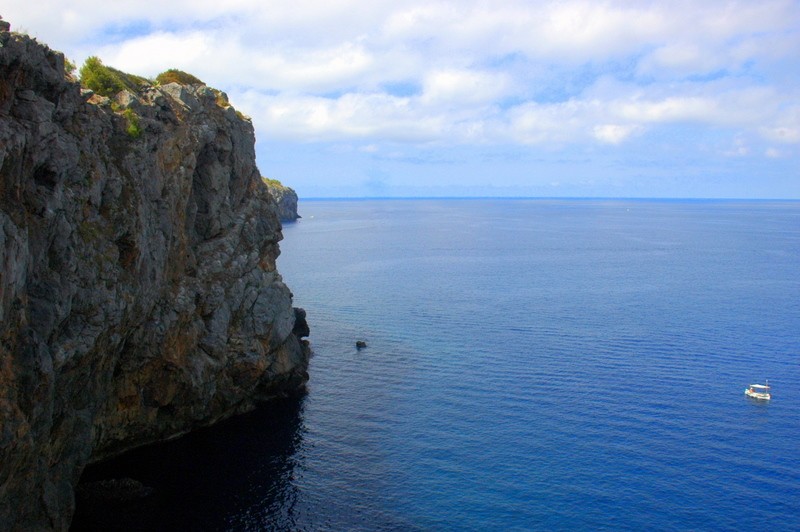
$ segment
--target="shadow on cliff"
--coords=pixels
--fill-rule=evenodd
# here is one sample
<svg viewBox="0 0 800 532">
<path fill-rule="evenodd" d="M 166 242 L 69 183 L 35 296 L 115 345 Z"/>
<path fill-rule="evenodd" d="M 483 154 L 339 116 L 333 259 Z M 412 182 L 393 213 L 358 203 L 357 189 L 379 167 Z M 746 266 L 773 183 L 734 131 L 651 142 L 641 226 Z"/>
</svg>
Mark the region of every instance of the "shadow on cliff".
<svg viewBox="0 0 800 532">
<path fill-rule="evenodd" d="M 243 529 L 274 530 L 296 529 L 298 490 L 295 480 L 301 461 L 304 429 L 303 422 L 304 394 L 276 400 L 252 412 L 195 432 L 173 441 L 137 449 L 117 458 L 87 467 L 81 478 L 81 485 L 112 479 L 132 478 L 153 489 L 151 494 L 138 500 L 110 502 L 102 498 L 81 496 L 79 487 L 76 513 L 71 527 L 72 531 L 195 530 L 239 530 Z"/>
</svg>

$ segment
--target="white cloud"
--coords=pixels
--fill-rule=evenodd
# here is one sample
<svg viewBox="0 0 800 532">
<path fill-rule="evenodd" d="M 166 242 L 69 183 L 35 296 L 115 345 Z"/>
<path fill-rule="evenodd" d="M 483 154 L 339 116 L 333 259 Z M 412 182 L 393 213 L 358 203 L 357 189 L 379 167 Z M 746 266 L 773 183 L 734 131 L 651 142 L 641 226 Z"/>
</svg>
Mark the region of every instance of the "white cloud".
<svg viewBox="0 0 800 532">
<path fill-rule="evenodd" d="M 642 126 L 633 124 L 603 124 L 594 127 L 593 131 L 595 138 L 602 142 L 613 144 L 619 144 L 634 134 L 643 130 Z"/>
<path fill-rule="evenodd" d="M 716 101 L 708 98 L 688 96 L 670 97 L 657 100 L 648 100 L 618 101 L 614 102 L 615 109 L 622 117 L 631 121 L 652 123 L 657 122 L 702 121 L 710 121 L 719 114 Z"/>
<path fill-rule="evenodd" d="M 717 48 L 703 47 L 696 43 L 670 43 L 659 47 L 641 61 L 637 70 L 640 75 L 653 76 L 659 78 L 679 76 L 686 76 L 709 73 L 729 65 L 727 59 Z"/>
<path fill-rule="evenodd" d="M 561 103 L 543 105 L 534 103 L 523 104 L 512 109 L 507 113 L 507 128 L 498 136 L 507 137 L 511 140 L 527 144 L 561 144 L 580 140 L 585 129 L 587 115 L 592 104 L 584 102 L 569 101 Z"/>
<path fill-rule="evenodd" d="M 253 117 L 260 135 L 270 138 L 290 138 L 298 140 L 330 140 L 352 138 L 376 142 L 387 140 L 395 142 L 461 144 L 465 143 L 498 144 L 508 142 L 556 147 L 592 141 L 613 145 L 621 144 L 647 130 L 677 124 L 731 130 L 731 137 L 747 131 L 772 141 L 790 143 L 800 141 L 800 127 L 791 123 L 776 93 L 766 90 L 720 91 L 713 87 L 705 91 L 692 86 L 680 89 L 691 94 L 680 96 L 665 96 L 661 90 L 648 91 L 641 88 L 617 86 L 618 95 L 603 88 L 563 102 L 525 102 L 507 107 L 490 105 L 493 97 L 459 81 L 472 78 L 462 72 L 457 75 L 442 76 L 420 93 L 409 96 L 397 96 L 378 91 L 370 93 L 351 92 L 329 97 L 289 93 L 267 94 L 257 90 L 230 94 L 235 105 L 241 101 L 246 113 Z"/>
<path fill-rule="evenodd" d="M 154 75 L 168 68 L 179 67 L 183 70 L 198 72 L 190 66 L 200 64 L 211 55 L 216 53 L 218 44 L 208 35 L 201 32 L 191 32 L 180 35 L 176 34 L 159 32 L 141 38 L 137 38 L 126 41 L 119 45 L 106 45 L 95 52 L 105 63 L 127 71 L 144 74 Z"/>
<path fill-rule="evenodd" d="M 249 48 L 234 36 L 220 35 L 215 32 L 191 31 L 179 34 L 161 32 L 129 40 L 119 45 L 106 46 L 95 52 L 108 64 L 124 70 L 153 76 L 168 68 L 179 68 L 193 73 L 205 81 L 215 85 L 228 84 L 245 85 L 266 90 L 273 90 L 311 92 L 336 90 L 356 85 L 375 59 L 358 43 L 342 43 L 332 48 L 256 50 Z"/>
<path fill-rule="evenodd" d="M 423 113 L 411 107 L 411 100 L 379 93 L 369 94 L 350 93 L 337 98 L 281 95 L 273 96 L 251 91 L 236 96 L 244 103 L 243 108 L 253 119 L 265 138 L 288 138 L 305 141 L 318 140 L 335 140 L 345 138 L 376 138 L 400 142 L 427 142 L 440 138 L 446 126 L 442 116 Z"/>
<path fill-rule="evenodd" d="M 429 72 L 424 78 L 422 84 L 423 92 L 422 101 L 428 104 L 438 104 L 449 105 L 490 103 L 507 93 L 509 83 L 504 73 L 494 73 L 477 71 L 448 69 Z"/>
<path fill-rule="evenodd" d="M 477 0 L 275 1 L 230 0 L 119 1 L 106 10 L 87 0 L 9 1 L 1 14 L 79 61 L 89 54 L 100 55 L 107 64 L 148 76 L 173 67 L 186 70 L 229 93 L 235 105 L 253 117 L 261 136 L 302 140 L 356 138 L 372 146 L 383 140 L 416 143 L 520 143 L 559 147 L 573 143 L 622 144 L 641 133 L 682 124 L 725 131 L 730 139 L 745 131 L 776 143 L 800 143 L 800 85 L 797 47 L 800 43 L 800 4 L 784 0 L 766 0 L 756 3 L 725 0 L 702 2 L 611 1 L 607 2 L 510 0 L 492 4 Z"/>
</svg>

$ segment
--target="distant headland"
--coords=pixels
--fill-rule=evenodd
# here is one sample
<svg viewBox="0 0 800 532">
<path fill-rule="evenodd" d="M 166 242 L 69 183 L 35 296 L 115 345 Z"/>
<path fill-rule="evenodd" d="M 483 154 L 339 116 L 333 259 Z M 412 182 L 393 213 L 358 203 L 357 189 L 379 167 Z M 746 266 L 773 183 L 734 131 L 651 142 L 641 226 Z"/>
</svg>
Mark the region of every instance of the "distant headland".
<svg viewBox="0 0 800 532">
<path fill-rule="evenodd" d="M 298 213 L 298 197 L 295 191 L 291 188 L 284 185 L 279 180 L 262 177 L 262 179 L 267 186 L 267 188 L 277 203 L 278 209 L 278 214 L 281 221 L 290 222 L 295 221 L 301 217 Z"/>
</svg>

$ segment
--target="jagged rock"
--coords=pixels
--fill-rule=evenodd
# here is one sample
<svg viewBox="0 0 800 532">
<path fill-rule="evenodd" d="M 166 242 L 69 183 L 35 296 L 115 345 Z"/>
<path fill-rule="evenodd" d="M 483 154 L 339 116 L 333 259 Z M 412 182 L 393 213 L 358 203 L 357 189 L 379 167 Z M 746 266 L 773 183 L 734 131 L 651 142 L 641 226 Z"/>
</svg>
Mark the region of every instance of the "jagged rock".
<svg viewBox="0 0 800 532">
<path fill-rule="evenodd" d="M 367 345 L 366 341 L 360 340 L 359 339 L 356 343 L 356 347 L 359 351 L 360 350 L 367 347 Z"/>
<path fill-rule="evenodd" d="M 308 346 L 297 334 L 309 334 L 275 265 L 281 236 L 276 207 L 256 169 L 253 126 L 206 86 L 149 87 L 111 99 L 84 91 L 64 73 L 64 56 L 23 35 L 0 31 L 0 530 L 67 529 L 74 509 L 74 490 L 85 464 L 144 444 L 173 437 L 254 407 L 257 402 L 303 385 L 307 378 Z"/>
<path fill-rule="evenodd" d="M 279 219 L 284 222 L 292 222 L 302 217 L 298 213 L 298 197 L 295 191 L 291 188 L 283 185 L 279 182 L 271 179 L 263 178 L 263 180 L 278 206 L 278 211 Z"/>
<path fill-rule="evenodd" d="M 295 316 L 295 324 L 293 329 L 293 333 L 299 338 L 307 337 L 310 333 L 310 329 L 306 319 L 307 315 L 305 310 L 301 308 L 294 308 Z"/>
</svg>

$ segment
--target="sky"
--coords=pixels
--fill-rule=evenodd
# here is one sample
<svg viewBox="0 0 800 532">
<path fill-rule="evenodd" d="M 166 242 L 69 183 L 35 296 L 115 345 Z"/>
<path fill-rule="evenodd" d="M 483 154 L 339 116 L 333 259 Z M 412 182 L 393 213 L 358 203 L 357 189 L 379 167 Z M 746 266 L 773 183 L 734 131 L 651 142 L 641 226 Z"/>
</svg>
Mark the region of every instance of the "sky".
<svg viewBox="0 0 800 532">
<path fill-rule="evenodd" d="M 25 31 L 80 64 L 92 54 L 115 68 L 151 78 L 170 67 L 187 71 L 226 93 L 234 107 L 251 117 L 256 131 L 257 162 L 261 173 L 294 188 L 301 198 L 330 197 L 503 196 L 558 197 L 800 198 L 800 1 L 778 0 L 629 1 L 399 0 L 115 0 L 104 7 L 95 0 L 4 0 L 0 12 L 16 31 Z"/>
</svg>

